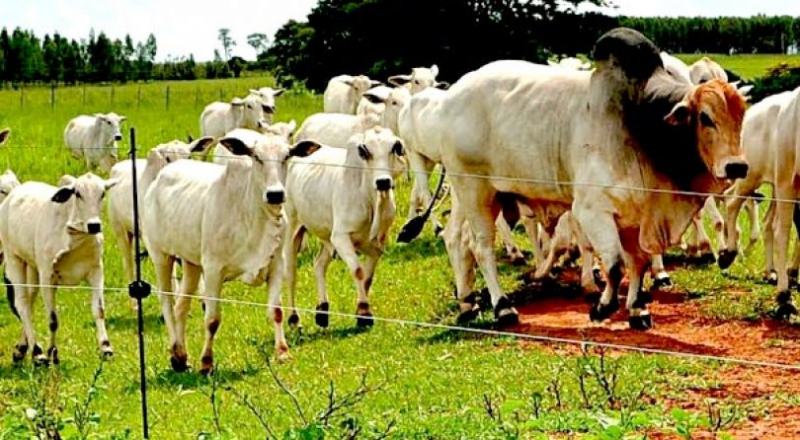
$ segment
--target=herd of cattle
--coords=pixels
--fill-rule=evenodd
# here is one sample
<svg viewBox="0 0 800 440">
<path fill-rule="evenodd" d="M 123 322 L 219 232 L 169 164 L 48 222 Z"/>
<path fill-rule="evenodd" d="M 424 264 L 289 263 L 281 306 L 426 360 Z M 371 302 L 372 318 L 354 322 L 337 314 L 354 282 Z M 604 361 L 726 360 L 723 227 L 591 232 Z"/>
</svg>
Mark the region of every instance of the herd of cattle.
<svg viewBox="0 0 800 440">
<path fill-rule="evenodd" d="M 192 297 L 203 295 L 205 335 L 200 372 L 213 369 L 213 341 L 220 324 L 219 299 L 223 283 L 235 278 L 256 286 L 267 282 L 278 357 L 289 354 L 283 329 L 282 286 L 289 286 L 289 325 L 300 325 L 295 303 L 297 255 L 308 233 L 323 243 L 314 264 L 318 297 L 316 323 L 327 327 L 329 306 L 325 280 L 327 267 L 336 254 L 347 264 L 357 289 L 357 325 L 373 324 L 368 293 L 395 214 L 395 180 L 407 168 L 414 177 L 408 218 L 429 212 L 436 201 L 429 191 L 429 175 L 438 164 L 447 170 L 452 205 L 443 236 L 459 299 L 459 323 L 473 319 L 480 309 L 472 293 L 478 266 L 486 283 L 496 319 L 502 324 L 517 322 L 517 312 L 499 285 L 494 243 L 497 233 L 512 258 L 523 258 L 511 237 L 511 225 L 521 220 L 535 249 L 536 277 L 548 276 L 560 253 L 577 248 L 583 260 L 581 283 L 587 293 L 601 293 L 588 312 L 593 321 L 604 321 L 619 309 L 618 292 L 624 274 L 628 277 L 627 304 L 630 328 L 644 330 L 653 326 L 642 278 L 651 269 L 655 286 L 670 282 L 660 255 L 677 243 L 690 225 L 694 227 L 693 251 L 712 253 L 701 215 L 710 214 L 720 239 L 719 265 L 730 266 L 738 250 L 737 214 L 744 203 L 751 215 L 751 239 L 761 235 L 753 193 L 764 182 L 776 188 L 764 224 L 768 272 L 777 279 L 780 316 L 796 313 L 790 297 L 786 257 L 800 174 L 795 148 L 800 146 L 800 89 L 776 95 L 747 108 L 744 88 L 728 82 L 725 71 L 706 57 L 690 67 L 663 52 L 637 31 L 623 28 L 610 31 L 595 43 L 593 68 L 573 59 L 549 66 L 519 61 L 497 61 L 465 75 L 451 86 L 438 81 L 436 65 L 389 78 L 391 87 L 363 76 L 337 76 L 330 80 L 324 96 L 324 112 L 310 116 L 301 124 L 272 122 L 280 89 L 251 90 L 247 98 L 209 104 L 200 117 L 202 137 L 189 143 L 174 141 L 153 148 L 146 159 L 137 160 L 141 236 L 156 273 L 158 293 L 175 371 L 187 369 L 186 323 Z M 19 362 L 31 347 L 35 362 L 57 362 L 55 288 L 87 282 L 92 288 L 92 306 L 101 352 L 112 353 L 104 321 L 101 216 L 104 195 L 108 195 L 108 218 L 120 247 L 126 278 L 134 280 L 132 173 L 130 161 L 116 161 L 122 117 L 113 113 L 77 117 L 68 123 L 63 137 L 71 152 L 91 169 L 109 173 L 107 180 L 90 173 L 78 177 L 64 176 L 56 187 L 38 182 L 19 183 L 11 171 L 0 176 L 0 232 L 10 304 L 24 327 L 13 356 Z M 46 354 L 36 342 L 31 307 L 37 291 L 41 289 L 50 322 L 50 344 Z M 174 276 L 175 262 L 183 266 L 179 283 Z M 725 202 L 725 222 L 717 206 Z"/>
</svg>

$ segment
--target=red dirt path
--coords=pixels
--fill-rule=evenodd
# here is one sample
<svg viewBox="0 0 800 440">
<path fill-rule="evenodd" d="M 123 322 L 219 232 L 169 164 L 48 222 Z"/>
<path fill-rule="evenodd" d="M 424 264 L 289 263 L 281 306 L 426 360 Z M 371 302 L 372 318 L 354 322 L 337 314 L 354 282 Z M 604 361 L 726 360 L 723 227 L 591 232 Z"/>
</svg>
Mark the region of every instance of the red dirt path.
<svg viewBox="0 0 800 440">
<path fill-rule="evenodd" d="M 591 323 L 588 318 L 589 305 L 583 297 L 572 298 L 558 297 L 551 288 L 543 288 L 540 293 L 527 287 L 525 295 L 535 298 L 517 307 L 520 314 L 520 324 L 510 330 L 516 332 L 668 350 L 689 353 L 729 357 L 794 365 L 800 365 L 800 328 L 767 319 L 755 322 L 732 320 L 719 320 L 703 316 L 696 301 L 688 300 L 685 293 L 677 291 L 659 291 L 654 294 L 650 309 L 655 327 L 646 333 L 628 329 L 626 312 L 620 311 L 610 321 L 599 325 Z M 766 402 L 767 417 L 753 417 L 726 431 L 736 438 L 747 439 L 783 439 L 800 438 L 800 408 L 771 398 L 776 391 L 800 395 L 800 371 L 730 364 L 717 371 L 720 387 L 712 390 L 691 390 L 680 401 L 668 402 L 667 406 L 704 411 L 706 399 L 732 399 L 738 401 L 762 399 Z M 568 269 L 560 278 L 572 281 L 577 275 Z M 647 437 L 652 438 L 674 438 L 665 433 Z M 711 434 L 698 433 L 696 438 L 714 438 Z"/>
</svg>

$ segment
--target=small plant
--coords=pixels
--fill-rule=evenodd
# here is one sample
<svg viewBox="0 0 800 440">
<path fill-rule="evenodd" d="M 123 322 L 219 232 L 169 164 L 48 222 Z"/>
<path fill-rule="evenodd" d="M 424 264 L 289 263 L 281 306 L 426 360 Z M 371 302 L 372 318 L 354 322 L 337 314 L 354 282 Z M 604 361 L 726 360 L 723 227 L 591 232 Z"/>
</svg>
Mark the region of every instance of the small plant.
<svg viewBox="0 0 800 440">
<path fill-rule="evenodd" d="M 99 381 L 104 369 L 105 358 L 101 358 L 100 362 L 93 375 L 84 399 L 81 400 L 73 399 L 73 417 L 64 421 L 73 423 L 78 433 L 78 438 L 83 440 L 88 438 L 91 430 L 99 425 L 100 417 L 98 413 L 93 411 L 91 405 L 99 393 Z"/>
<path fill-rule="evenodd" d="M 61 418 L 63 406 L 59 398 L 59 394 L 61 379 L 60 372 L 55 369 L 48 369 L 43 371 L 31 370 L 28 379 L 30 396 L 34 404 L 24 409 L 24 417 L 36 439 L 61 440 L 61 431 L 64 427 L 64 422 Z"/>
</svg>

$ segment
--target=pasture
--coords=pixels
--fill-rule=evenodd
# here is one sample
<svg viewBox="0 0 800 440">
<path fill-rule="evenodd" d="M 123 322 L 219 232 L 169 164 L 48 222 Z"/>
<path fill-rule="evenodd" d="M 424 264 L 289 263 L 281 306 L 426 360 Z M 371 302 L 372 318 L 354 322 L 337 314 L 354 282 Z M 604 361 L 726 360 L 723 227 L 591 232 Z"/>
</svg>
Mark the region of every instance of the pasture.
<svg viewBox="0 0 800 440">
<path fill-rule="evenodd" d="M 266 287 L 252 288 L 237 282 L 225 285 L 222 297 L 243 304 L 222 303 L 222 323 L 215 347 L 218 371 L 209 379 L 196 373 L 202 341 L 200 302 L 194 302 L 188 329 L 190 363 L 196 370 L 177 374 L 170 369 L 166 336 L 155 295 L 145 300 L 148 395 L 152 438 L 402 438 L 688 438 L 727 432 L 738 437 L 792 436 L 800 406 L 796 373 L 729 363 L 526 340 L 380 321 L 371 330 L 357 331 L 354 318 L 333 316 L 328 330 L 316 328 L 312 314 L 301 313 L 302 333 L 289 333 L 291 360 L 279 364 L 274 358 L 271 325 L 265 308 L 251 303 L 266 303 Z M 657 293 L 653 311 L 656 328 L 647 334 L 633 332 L 617 322 L 602 328 L 588 324 L 588 305 L 567 282 L 576 269 L 566 269 L 555 283 L 527 286 L 519 278 L 528 268 L 501 265 L 503 288 L 517 292 L 523 323 L 509 331 L 582 340 L 594 340 L 711 355 L 796 364 L 800 354 L 799 329 L 769 319 L 775 288 L 762 283 L 763 251 L 761 243 L 723 275 L 716 265 L 698 266 L 680 259 L 672 274 L 675 288 Z M 27 438 L 47 423 L 61 424 L 64 438 L 140 438 L 136 319 L 128 301 L 120 258 L 110 228 L 105 228 L 106 315 L 115 357 L 101 364 L 96 347 L 87 289 L 58 291 L 61 365 L 34 369 L 29 359 L 16 366 L 10 356 L 21 329 L 3 294 L 0 304 L 0 438 Z M 41 180 L 54 184 L 62 174 L 83 174 L 82 162 L 72 159 L 62 143 L 63 125 L 76 114 L 113 111 L 128 117 L 125 127 L 136 127 L 139 147 L 145 150 L 165 141 L 199 135 L 198 118 L 206 102 L 246 95 L 248 89 L 272 84 L 271 78 L 251 77 L 237 80 L 58 88 L 53 106 L 50 88 L 0 91 L 0 127 L 12 127 L 11 139 L 0 151 L 0 164 L 15 171 L 21 180 Z M 454 326 L 456 313 L 451 272 L 443 244 L 429 229 L 408 246 L 393 243 L 406 213 L 409 184 L 404 177 L 397 187 L 398 213 L 386 254 L 379 264 L 371 301 L 376 317 Z M 355 288 L 343 262 L 335 260 L 328 275 L 332 312 L 351 314 L 356 310 Z M 322 109 L 321 96 L 291 91 L 278 99 L 277 121 L 298 120 Z M 316 300 L 312 263 L 319 245 L 311 239 L 298 264 L 298 306 L 313 310 Z M 746 77 L 761 69 L 748 60 L 718 60 Z M 330 389 L 350 403 L 326 418 Z M 35 304 L 38 335 L 47 333 L 41 301 Z M 491 311 L 472 324 L 473 329 L 492 329 Z M 154 284 L 152 265 L 144 260 L 144 278 Z M 532 248 L 520 232 L 517 243 L 526 250 Z"/>
<path fill-rule="evenodd" d="M 708 56 L 716 61 L 724 67 L 734 72 L 745 79 L 750 80 L 763 76 L 773 67 L 781 63 L 796 64 L 800 63 L 800 55 L 760 54 L 738 54 L 734 55 L 718 54 L 678 54 L 677 57 L 688 64 L 693 63 L 704 56 Z"/>
</svg>

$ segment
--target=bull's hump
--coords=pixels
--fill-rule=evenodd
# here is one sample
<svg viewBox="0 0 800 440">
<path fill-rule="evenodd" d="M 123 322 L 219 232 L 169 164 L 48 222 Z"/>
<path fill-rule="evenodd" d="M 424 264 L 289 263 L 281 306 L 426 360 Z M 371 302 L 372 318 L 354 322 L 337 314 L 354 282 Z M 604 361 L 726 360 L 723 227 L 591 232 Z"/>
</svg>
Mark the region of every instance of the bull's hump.
<svg viewBox="0 0 800 440">
<path fill-rule="evenodd" d="M 619 67 L 628 78 L 635 80 L 647 80 L 659 67 L 663 68 L 663 63 L 660 56 L 660 52 L 653 42 L 637 31 L 627 28 L 616 28 L 606 33 L 598 39 L 593 50 L 593 56 L 596 61 L 602 62 L 614 59 Z"/>
</svg>

